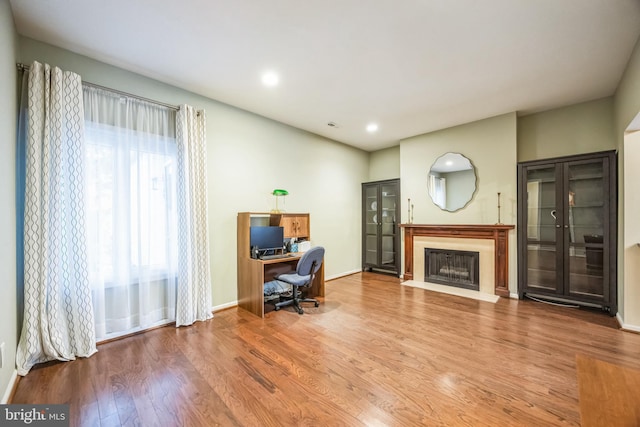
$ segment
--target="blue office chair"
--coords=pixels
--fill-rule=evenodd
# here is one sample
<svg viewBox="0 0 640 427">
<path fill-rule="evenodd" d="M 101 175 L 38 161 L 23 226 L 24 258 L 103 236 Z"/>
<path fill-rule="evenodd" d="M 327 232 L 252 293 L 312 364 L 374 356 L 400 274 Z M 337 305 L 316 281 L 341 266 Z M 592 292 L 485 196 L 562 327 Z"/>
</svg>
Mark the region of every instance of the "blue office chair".
<svg viewBox="0 0 640 427">
<path fill-rule="evenodd" d="M 320 246 L 316 246 L 305 252 L 298 262 L 295 273 L 281 274 L 276 277 L 276 279 L 292 285 L 293 294 L 291 299 L 279 302 L 274 305 L 276 311 L 285 306 L 294 305 L 299 314 L 303 315 L 303 310 L 299 303 L 304 302 L 313 302 L 317 308 L 320 305 L 316 299 L 308 298 L 301 298 L 302 291 L 299 289 L 302 287 L 311 287 L 316 274 L 322 265 L 325 249 Z"/>
</svg>

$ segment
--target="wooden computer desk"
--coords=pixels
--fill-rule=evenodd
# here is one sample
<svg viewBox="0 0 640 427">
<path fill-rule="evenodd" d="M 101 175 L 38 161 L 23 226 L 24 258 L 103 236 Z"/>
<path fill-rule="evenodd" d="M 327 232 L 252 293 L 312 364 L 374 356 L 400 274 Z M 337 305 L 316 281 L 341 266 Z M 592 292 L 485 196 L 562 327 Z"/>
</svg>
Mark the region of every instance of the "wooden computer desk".
<svg viewBox="0 0 640 427">
<path fill-rule="evenodd" d="M 237 290 L 238 306 L 260 317 L 264 317 L 264 283 L 273 280 L 278 274 L 295 272 L 297 264 L 303 253 L 298 253 L 286 258 L 267 260 L 254 259 L 250 257 L 249 230 L 253 219 L 265 218 L 268 224 L 271 214 L 242 212 L 238 213 L 237 224 Z M 308 293 L 310 297 L 317 296 L 324 297 L 324 262 L 323 262 Z"/>
</svg>

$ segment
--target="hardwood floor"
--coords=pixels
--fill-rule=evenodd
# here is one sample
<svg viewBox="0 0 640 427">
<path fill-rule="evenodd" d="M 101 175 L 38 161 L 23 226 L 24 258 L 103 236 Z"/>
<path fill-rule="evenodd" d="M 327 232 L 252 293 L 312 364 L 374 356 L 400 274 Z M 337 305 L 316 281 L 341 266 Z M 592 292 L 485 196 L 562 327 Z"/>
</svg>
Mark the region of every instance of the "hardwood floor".
<svg viewBox="0 0 640 427">
<path fill-rule="evenodd" d="M 168 426 L 342 426 L 529 426 L 580 425 L 576 357 L 582 355 L 631 368 L 640 368 L 640 334 L 618 331 L 615 319 L 599 312 L 555 307 L 536 302 L 502 299 L 496 304 L 437 293 L 401 285 L 398 278 L 364 272 L 327 282 L 325 298 L 318 309 L 310 305 L 301 317 L 291 308 L 268 312 L 264 320 L 236 308 L 217 313 L 212 320 L 181 328 L 167 327 L 99 346 L 99 352 L 90 358 L 39 366 L 20 381 L 12 403 L 69 403 L 73 426 L 115 426 L 119 425 Z"/>
<path fill-rule="evenodd" d="M 621 426 L 640 426 L 640 370 L 628 368 L 579 355 L 577 359 L 577 371 L 579 390 L 582 427 Z"/>
</svg>

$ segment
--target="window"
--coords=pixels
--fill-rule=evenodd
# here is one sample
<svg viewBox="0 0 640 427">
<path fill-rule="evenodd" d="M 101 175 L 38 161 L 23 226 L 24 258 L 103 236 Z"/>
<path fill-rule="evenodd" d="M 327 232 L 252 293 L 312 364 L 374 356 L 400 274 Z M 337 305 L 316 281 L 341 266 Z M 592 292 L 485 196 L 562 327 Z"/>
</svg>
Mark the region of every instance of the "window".
<svg viewBox="0 0 640 427">
<path fill-rule="evenodd" d="M 175 288 L 177 261 L 177 228 L 175 176 L 177 155 L 174 130 L 175 113 L 169 109 L 137 100 L 133 100 L 99 89 L 85 87 L 86 191 L 89 273 L 94 301 L 97 339 L 104 339 L 175 320 Z"/>
<path fill-rule="evenodd" d="M 87 144 L 87 187 L 88 197 L 87 210 L 88 225 L 95 243 L 94 252 L 96 262 L 92 264 L 92 274 L 109 283 L 116 281 L 117 267 L 128 267 L 134 279 L 145 271 L 156 277 L 166 277 L 173 270 L 172 265 L 176 255 L 175 169 L 175 140 L 168 138 L 161 144 L 162 150 L 142 147 L 137 144 L 127 147 L 119 142 L 117 133 L 88 122 L 85 129 Z M 134 132 L 127 140 L 144 141 L 148 136 Z"/>
</svg>

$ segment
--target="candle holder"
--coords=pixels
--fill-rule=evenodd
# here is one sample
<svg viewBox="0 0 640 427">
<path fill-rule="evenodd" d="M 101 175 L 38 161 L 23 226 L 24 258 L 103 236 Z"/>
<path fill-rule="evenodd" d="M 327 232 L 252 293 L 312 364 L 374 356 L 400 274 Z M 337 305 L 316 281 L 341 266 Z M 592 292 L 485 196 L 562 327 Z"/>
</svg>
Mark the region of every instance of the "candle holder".
<svg viewBox="0 0 640 427">
<path fill-rule="evenodd" d="M 499 191 L 497 194 L 497 198 L 498 218 L 498 223 L 497 221 L 496 225 L 503 225 L 501 221 L 501 216 L 500 214 L 501 206 L 500 202 L 501 194 Z"/>
</svg>

